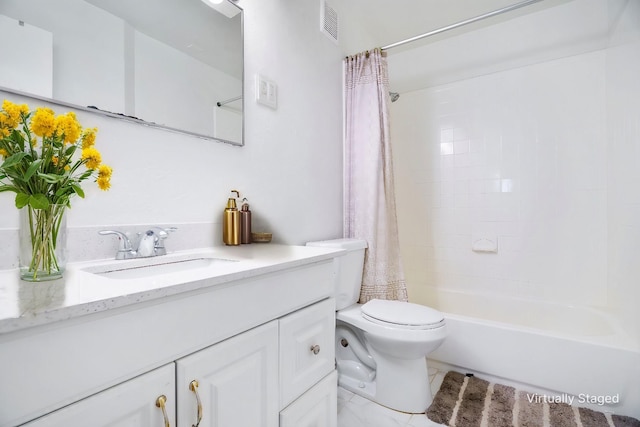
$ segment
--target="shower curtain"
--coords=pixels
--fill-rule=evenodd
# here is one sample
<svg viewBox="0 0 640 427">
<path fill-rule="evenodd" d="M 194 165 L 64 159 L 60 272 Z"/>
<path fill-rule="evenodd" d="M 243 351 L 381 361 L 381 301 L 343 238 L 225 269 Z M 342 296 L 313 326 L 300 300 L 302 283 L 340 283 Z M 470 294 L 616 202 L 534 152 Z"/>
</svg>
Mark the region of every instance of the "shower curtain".
<svg viewBox="0 0 640 427">
<path fill-rule="evenodd" d="M 380 49 L 345 58 L 345 100 L 346 104 L 345 147 L 345 217 L 344 231 L 345 237 L 363 239 L 369 243 L 366 251 L 360 302 L 364 303 L 374 298 L 408 301 L 399 247 L 389 126 L 389 85 L 386 59 Z"/>
</svg>

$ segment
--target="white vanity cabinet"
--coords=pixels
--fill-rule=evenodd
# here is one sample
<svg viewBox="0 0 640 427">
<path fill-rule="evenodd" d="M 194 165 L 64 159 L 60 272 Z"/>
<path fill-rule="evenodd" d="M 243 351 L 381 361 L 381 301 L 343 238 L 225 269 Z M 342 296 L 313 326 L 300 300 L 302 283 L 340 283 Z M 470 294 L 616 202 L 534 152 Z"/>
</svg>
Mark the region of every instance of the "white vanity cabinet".
<svg viewBox="0 0 640 427">
<path fill-rule="evenodd" d="M 0 334 L 0 427 L 107 426 L 167 426 L 162 409 L 155 404 L 163 395 L 168 425 L 182 427 L 196 425 L 201 415 L 200 427 L 255 427 L 300 426 L 336 427 L 334 352 L 335 302 L 332 297 L 335 277 L 332 257 L 210 286 L 199 286 L 180 293 L 43 325 Z"/>
<path fill-rule="evenodd" d="M 277 394 L 278 384 L 278 321 L 273 321 L 229 339 L 101 392 L 26 424 L 29 427 L 74 427 L 157 426 L 188 426 L 217 427 L 232 426 L 277 427 L 279 423 Z"/>
<path fill-rule="evenodd" d="M 165 425 L 165 414 L 170 425 L 175 425 L 175 365 L 171 363 L 94 395 L 23 425 L 27 427 L 77 427 L 156 426 L 160 427 Z M 164 414 L 160 406 L 164 405 Z"/>
<path fill-rule="evenodd" d="M 178 394 L 178 413 L 177 426 L 225 427 L 229 426 L 278 427 L 278 402 L 277 398 L 278 380 L 278 321 L 273 321 L 176 361 Z"/>
<path fill-rule="evenodd" d="M 335 367 L 335 347 L 334 343 L 335 329 L 335 299 L 328 299 L 290 314 L 280 319 L 280 374 L 281 380 L 280 399 L 282 409 L 332 371 Z"/>
<path fill-rule="evenodd" d="M 280 427 L 337 427 L 337 371 L 334 370 L 280 413 Z"/>
<path fill-rule="evenodd" d="M 335 369 L 335 299 L 327 299 L 283 317 L 279 320 L 280 328 L 280 401 L 281 405 L 280 420 L 280 427 L 337 427 L 337 375 Z"/>
</svg>

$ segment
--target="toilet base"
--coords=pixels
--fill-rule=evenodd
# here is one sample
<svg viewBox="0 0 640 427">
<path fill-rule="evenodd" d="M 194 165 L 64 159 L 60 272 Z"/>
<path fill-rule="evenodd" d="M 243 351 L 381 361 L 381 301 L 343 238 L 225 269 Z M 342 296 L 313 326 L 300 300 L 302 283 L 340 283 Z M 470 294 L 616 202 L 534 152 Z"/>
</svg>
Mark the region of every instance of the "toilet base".
<svg viewBox="0 0 640 427">
<path fill-rule="evenodd" d="M 365 381 L 348 376 L 338 370 L 338 385 L 347 390 L 383 406 L 400 412 L 416 414 L 425 412 L 431 404 L 433 399 L 429 383 L 426 358 L 421 358 L 416 360 L 392 359 L 387 358 L 384 363 L 378 365 L 375 378 L 371 381 Z"/>
</svg>

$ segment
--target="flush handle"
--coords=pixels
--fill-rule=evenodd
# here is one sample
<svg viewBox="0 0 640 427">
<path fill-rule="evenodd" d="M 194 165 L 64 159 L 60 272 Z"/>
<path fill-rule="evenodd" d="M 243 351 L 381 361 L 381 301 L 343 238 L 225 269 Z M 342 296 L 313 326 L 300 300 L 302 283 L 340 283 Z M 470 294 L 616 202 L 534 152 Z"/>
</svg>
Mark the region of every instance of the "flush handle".
<svg viewBox="0 0 640 427">
<path fill-rule="evenodd" d="M 161 408 L 163 414 L 165 427 L 170 427 L 170 423 L 169 418 L 166 411 L 166 403 L 167 399 L 165 395 L 161 395 L 156 399 L 156 403 L 155 403 L 158 408 Z"/>
<path fill-rule="evenodd" d="M 192 380 L 189 385 L 189 389 L 195 393 L 197 404 L 197 422 L 196 424 L 192 424 L 192 427 L 198 427 L 202 419 L 202 416 L 203 412 L 201 400 L 197 389 L 199 385 L 198 381 L 196 380 Z"/>
<path fill-rule="evenodd" d="M 320 346 L 316 344 L 310 347 L 310 351 L 315 355 L 317 355 L 320 351 Z"/>
</svg>

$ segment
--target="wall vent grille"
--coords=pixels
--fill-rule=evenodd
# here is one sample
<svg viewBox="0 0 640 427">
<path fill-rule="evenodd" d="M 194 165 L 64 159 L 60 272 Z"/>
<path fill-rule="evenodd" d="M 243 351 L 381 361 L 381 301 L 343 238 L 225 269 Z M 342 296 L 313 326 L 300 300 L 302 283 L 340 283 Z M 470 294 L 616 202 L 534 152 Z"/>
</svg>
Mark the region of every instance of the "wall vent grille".
<svg viewBox="0 0 640 427">
<path fill-rule="evenodd" d="M 321 20 L 320 24 L 321 28 L 321 32 L 323 33 L 332 40 L 336 43 L 338 42 L 338 15 L 335 9 L 330 6 L 325 0 L 321 0 Z"/>
</svg>

